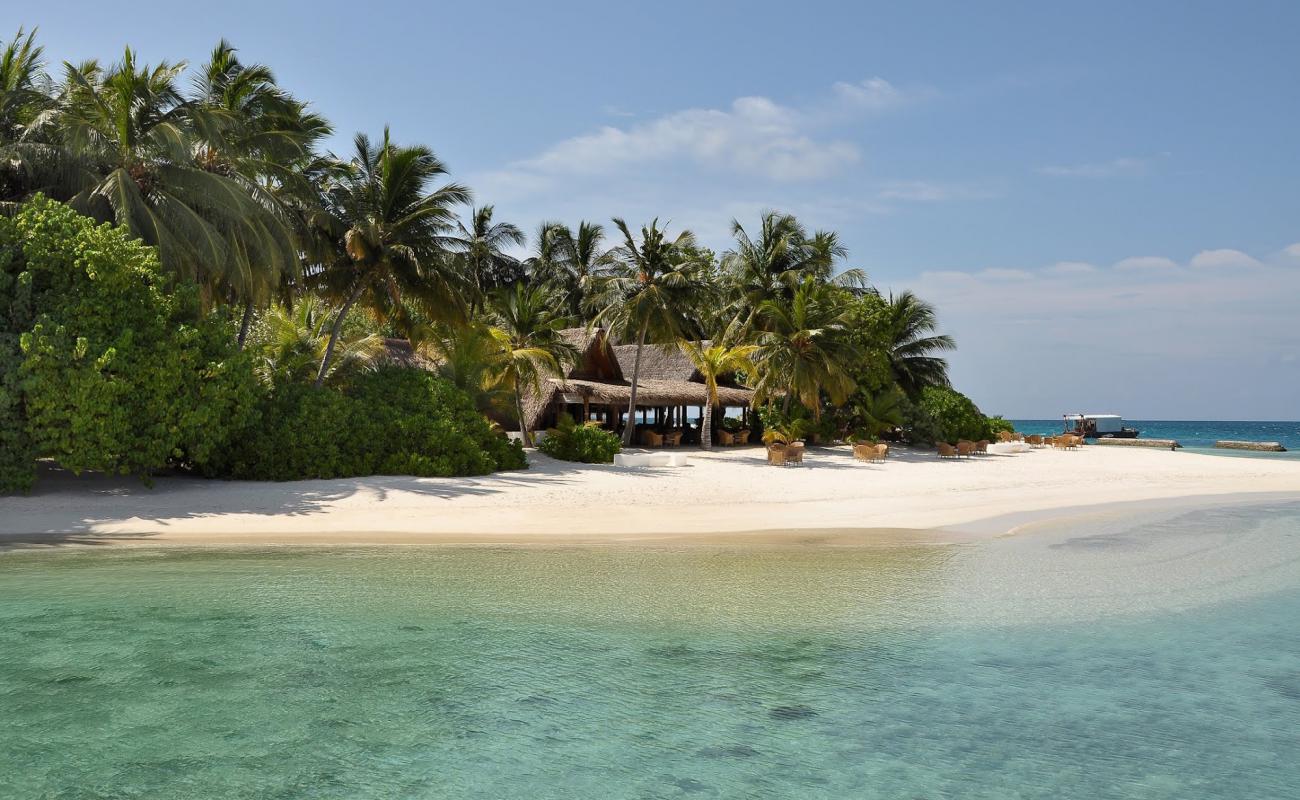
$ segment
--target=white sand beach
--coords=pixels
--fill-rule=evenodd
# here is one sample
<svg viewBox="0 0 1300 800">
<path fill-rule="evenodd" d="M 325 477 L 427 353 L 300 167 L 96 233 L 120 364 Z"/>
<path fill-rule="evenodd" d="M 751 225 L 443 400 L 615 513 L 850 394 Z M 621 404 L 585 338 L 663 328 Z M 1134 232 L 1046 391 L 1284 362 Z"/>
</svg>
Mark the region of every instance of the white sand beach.
<svg viewBox="0 0 1300 800">
<path fill-rule="evenodd" d="M 45 474 L 32 496 L 0 498 L 0 544 L 323 544 L 677 542 L 737 541 L 851 543 L 867 541 L 945 541 L 975 535 L 1000 535 L 1030 520 L 1049 520 L 1113 509 L 1117 503 L 1271 493 L 1300 493 L 1300 459 L 1234 458 L 1184 452 L 1091 446 L 1076 452 L 1042 451 L 941 462 L 932 452 L 900 449 L 885 464 L 856 463 L 847 447 L 811 448 L 803 467 L 768 467 L 761 447 L 691 453 L 691 467 L 633 469 L 566 463 L 533 454 L 529 470 L 472 478 L 440 479 L 385 477 L 279 483 L 228 482 L 168 477 L 147 488 L 133 479 Z"/>
</svg>

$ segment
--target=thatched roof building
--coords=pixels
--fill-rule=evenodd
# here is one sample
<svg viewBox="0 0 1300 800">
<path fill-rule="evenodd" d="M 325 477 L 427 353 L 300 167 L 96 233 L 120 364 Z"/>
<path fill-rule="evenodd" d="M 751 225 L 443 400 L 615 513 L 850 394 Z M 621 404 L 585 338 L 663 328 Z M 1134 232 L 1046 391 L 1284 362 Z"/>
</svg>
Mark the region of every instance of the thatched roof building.
<svg viewBox="0 0 1300 800">
<path fill-rule="evenodd" d="M 635 345 L 611 346 L 604 329 L 566 329 L 562 334 L 581 353 L 578 362 L 561 378 L 544 379 L 540 392 L 526 392 L 523 414 L 531 430 L 552 426 L 562 411 L 581 419 L 594 410 L 614 428 L 621 412 L 625 412 L 631 395 L 630 378 L 634 368 Z M 663 410 L 704 405 L 707 398 L 702 379 L 686 352 L 676 344 L 667 346 L 648 345 L 643 348 L 637 395 L 637 408 Z M 745 407 L 753 402 L 753 392 L 731 383 L 719 384 L 719 400 L 724 407 Z"/>
</svg>

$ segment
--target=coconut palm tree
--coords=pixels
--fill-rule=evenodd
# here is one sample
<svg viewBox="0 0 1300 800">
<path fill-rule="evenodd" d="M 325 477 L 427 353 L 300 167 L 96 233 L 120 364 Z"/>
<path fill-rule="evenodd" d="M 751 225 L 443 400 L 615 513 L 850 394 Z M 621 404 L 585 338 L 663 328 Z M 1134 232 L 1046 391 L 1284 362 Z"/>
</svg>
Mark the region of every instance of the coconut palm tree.
<svg viewBox="0 0 1300 800">
<path fill-rule="evenodd" d="M 456 224 L 457 234 L 451 238 L 451 245 L 465 261 L 464 272 L 474 282 L 475 294 L 470 300 L 471 317 L 477 313 L 482 298 L 502 287 L 516 283 L 523 278 L 523 269 L 520 261 L 505 251 L 512 246 L 522 246 L 526 240 L 525 234 L 516 226 L 507 222 L 493 222 L 494 206 L 488 205 L 479 208 L 470 208 L 469 226 L 458 220 Z"/>
<path fill-rule="evenodd" d="M 314 147 L 332 132 L 328 123 L 279 87 L 270 69 L 260 64 L 245 65 L 238 57 L 234 47 L 222 39 L 194 80 L 194 102 L 201 104 L 219 122 L 219 135 L 202 142 L 196 157 L 205 170 L 227 176 L 242 183 L 246 191 L 297 234 L 298 249 L 305 249 L 307 234 L 302 211 L 319 206 L 319 195 L 307 169 L 315 158 Z M 255 306 L 266 304 L 283 281 L 298 277 L 299 259 L 280 265 L 288 270 L 282 274 L 267 270 L 255 271 L 247 283 L 233 283 L 227 288 L 233 299 L 242 301 L 244 309 L 237 342 L 242 347 Z"/>
<path fill-rule="evenodd" d="M 819 419 L 823 392 L 835 403 L 842 403 L 854 390 L 855 384 L 847 368 L 857 355 L 846 334 L 847 309 L 842 297 L 842 290 L 820 283 L 811 275 L 798 284 L 790 300 L 772 299 L 763 301 L 758 310 L 762 331 L 758 337 L 755 358 L 757 369 L 756 399 L 765 401 L 784 393 L 783 410 L 788 415 L 792 399 L 796 400 Z"/>
<path fill-rule="evenodd" d="M 735 299 L 737 319 L 747 328 L 752 328 L 759 320 L 758 308 L 766 301 L 792 297 L 796 288 L 805 278 L 812 277 L 821 282 L 856 287 L 865 284 L 865 274 L 855 269 L 835 274 L 835 264 L 847 256 L 847 251 L 833 232 L 817 231 L 810 236 L 794 216 L 773 211 L 762 213 L 757 238 L 752 238 L 738 220 L 732 220 L 732 232 L 737 244 L 724 254 L 722 260 L 723 273 Z"/>
<path fill-rule="evenodd" d="M 28 123 L 52 104 L 50 81 L 45 71 L 44 48 L 35 42 L 35 31 L 27 32 L 20 28 L 14 38 L 0 48 L 0 146 L 17 141 L 22 137 Z"/>
<path fill-rule="evenodd" d="M 328 340 L 326 332 L 336 311 L 314 296 L 308 295 L 299 300 L 291 310 L 275 304 L 259 320 L 258 328 L 254 333 L 256 348 L 255 372 L 264 383 L 271 386 L 294 382 L 308 382 L 315 377 Z M 337 343 L 335 356 L 325 377 L 328 382 L 373 365 L 384 352 L 384 342 L 381 336 L 370 334 L 350 337 L 342 336 Z"/>
<path fill-rule="evenodd" d="M 921 390 L 929 386 L 948 387 L 947 360 L 934 354 L 955 349 L 956 345 L 953 337 L 934 333 L 939 328 L 935 308 L 908 290 L 895 297 L 891 295 L 881 310 L 880 328 L 884 339 L 884 346 L 895 380 L 909 397 L 916 397 Z"/>
<path fill-rule="evenodd" d="M 563 315 L 557 312 L 555 298 L 546 290 L 518 282 L 512 287 L 504 287 L 498 292 L 494 326 L 490 330 L 498 345 L 505 383 L 512 388 L 523 444 L 531 447 L 532 439 L 524 413 L 522 398 L 525 387 L 539 392 L 542 375 L 559 375 L 563 373 L 563 366 L 576 360 L 578 354 L 575 347 L 561 336 L 560 331 L 563 326 Z"/>
<path fill-rule="evenodd" d="M 706 391 L 706 400 L 701 430 L 701 446 L 707 450 L 712 449 L 712 410 L 719 404 L 718 389 L 718 378 L 740 371 L 753 371 L 751 358 L 758 348 L 753 345 L 730 346 L 723 343 L 707 343 L 683 340 L 681 345 L 704 380 Z"/>
<path fill-rule="evenodd" d="M 604 247 L 604 228 L 599 223 L 580 221 L 576 231 L 567 227 L 558 225 L 551 229 L 553 244 L 554 279 L 562 292 L 565 305 L 571 317 L 576 321 L 585 322 L 590 320 L 591 315 L 587 298 L 592 292 L 593 283 L 610 263 L 610 256 Z"/>
<path fill-rule="evenodd" d="M 595 321 L 608 325 L 625 340 L 636 344 L 628 411 L 628 421 L 623 434 L 624 447 L 632 443 L 642 353 L 647 340 L 667 344 L 683 337 L 693 295 L 706 290 L 697 275 L 699 265 L 688 257 L 695 244 L 693 233 L 685 231 L 670 240 L 656 219 L 642 228 L 639 242 L 622 219 L 614 218 L 614 222 L 623 237 L 623 243 L 611 252 L 612 266 L 596 283 L 591 305 L 599 310 Z"/>
<path fill-rule="evenodd" d="M 311 278 L 327 295 L 341 303 L 318 373 L 317 386 L 325 378 L 338 334 L 349 311 L 358 301 L 381 322 L 392 322 L 409 329 L 405 303 L 414 303 L 434 322 L 463 317 L 465 281 L 449 256 L 454 241 L 447 235 L 455 221 L 453 207 L 470 201 L 469 189 L 450 182 L 434 188 L 433 183 L 448 173 L 444 165 L 427 146 L 397 146 L 385 127 L 382 142 L 375 146 L 365 134 L 355 136 L 355 153 L 340 175 L 326 185 L 325 204 L 338 248 L 329 262 L 320 265 Z"/>
<path fill-rule="evenodd" d="M 21 141 L 8 147 L 8 154 L 28 178 L 28 190 L 42 190 L 92 218 L 120 225 L 156 249 L 165 268 L 210 289 L 225 283 L 250 283 L 259 271 L 283 274 L 298 257 L 292 234 L 281 218 L 249 191 L 246 181 L 207 166 L 198 159 L 206 143 L 220 141 L 228 116 L 206 105 L 186 99 L 176 84 L 186 65 L 162 63 L 155 67 L 139 64 L 134 51 L 127 49 L 121 62 L 106 69 L 93 61 L 75 65 L 67 63 L 55 106 L 28 124 Z"/>
</svg>

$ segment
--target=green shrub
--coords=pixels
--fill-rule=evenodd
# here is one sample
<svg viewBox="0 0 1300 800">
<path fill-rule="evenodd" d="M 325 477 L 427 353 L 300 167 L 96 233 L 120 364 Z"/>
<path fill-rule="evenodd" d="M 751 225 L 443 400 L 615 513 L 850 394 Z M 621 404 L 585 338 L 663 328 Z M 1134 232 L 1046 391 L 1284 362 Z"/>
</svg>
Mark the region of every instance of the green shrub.
<svg viewBox="0 0 1300 800">
<path fill-rule="evenodd" d="M 231 445 L 199 465 L 206 475 L 255 480 L 285 480 L 350 477 L 374 474 L 428 476 L 480 475 L 503 469 L 519 469 L 527 466 L 522 448 L 493 427 L 474 407 L 471 399 L 445 381 L 425 371 L 393 366 L 359 374 L 341 389 L 293 383 L 273 388 L 263 400 L 256 424 L 238 434 Z"/>
<path fill-rule="evenodd" d="M 578 425 L 569 414 L 561 414 L 556 427 L 548 430 L 546 435 L 538 444 L 538 449 L 549 456 L 561 460 L 588 463 L 611 463 L 615 454 L 621 452 L 621 440 L 616 434 L 602 429 L 596 423 Z"/>
<path fill-rule="evenodd" d="M 0 323 L 0 418 L 6 431 L 0 474 L 0 491 L 29 488 L 36 458 L 49 457 L 75 472 L 90 470 L 145 476 L 169 463 L 202 457 L 220 447 L 253 410 L 254 385 L 249 360 L 233 352 L 232 331 L 217 317 L 200 323 L 195 287 L 176 287 L 161 273 L 155 251 L 110 225 L 99 225 L 61 204 L 39 196 L 21 207 L 17 215 L 0 221 L 0 264 L 7 312 Z"/>
<path fill-rule="evenodd" d="M 950 388 L 929 387 L 922 390 L 918 399 L 907 411 L 908 426 L 912 440 L 922 442 L 954 442 L 961 439 L 976 440 L 986 438 L 987 422 L 985 417 L 968 397 Z"/>
<path fill-rule="evenodd" d="M 985 418 L 985 430 L 982 438 L 993 440 L 997 439 L 999 433 L 1006 432 L 1012 434 L 1015 430 L 1014 424 L 999 415 L 994 416 Z"/>
</svg>

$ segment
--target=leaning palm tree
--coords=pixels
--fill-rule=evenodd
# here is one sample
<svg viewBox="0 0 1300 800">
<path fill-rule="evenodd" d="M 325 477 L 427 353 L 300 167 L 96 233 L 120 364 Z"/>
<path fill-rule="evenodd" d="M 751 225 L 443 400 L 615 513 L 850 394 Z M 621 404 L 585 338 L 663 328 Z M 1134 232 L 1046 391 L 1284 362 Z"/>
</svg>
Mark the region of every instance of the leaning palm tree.
<svg viewBox="0 0 1300 800">
<path fill-rule="evenodd" d="M 723 343 L 707 343 L 683 340 L 682 347 L 703 379 L 706 392 L 706 400 L 701 428 L 701 446 L 706 450 L 712 449 L 712 410 L 719 404 L 718 381 L 720 377 L 740 371 L 753 371 L 752 357 L 758 348 L 753 345 L 729 346 Z"/>
<path fill-rule="evenodd" d="M 431 185 L 448 171 L 428 147 L 394 145 L 387 127 L 378 147 L 364 134 L 356 135 L 354 156 L 342 173 L 326 187 L 325 203 L 338 247 L 332 258 L 314 271 L 313 279 L 327 295 L 341 303 L 316 380 L 318 386 L 327 374 L 336 339 L 349 312 L 358 301 L 378 320 L 409 328 L 406 303 L 416 304 L 431 321 L 444 321 L 463 316 L 465 282 L 448 255 L 452 240 L 446 235 L 454 222 L 453 206 L 469 202 L 469 189 L 450 182 L 435 188 Z"/>
<path fill-rule="evenodd" d="M 503 286 L 515 284 L 523 277 L 521 262 L 506 251 L 512 246 L 522 246 L 526 240 L 525 234 L 516 226 L 507 222 L 493 222 L 494 206 L 487 205 L 480 208 L 470 208 L 469 225 L 459 220 L 456 224 L 457 234 L 451 238 L 451 246 L 463 257 L 465 273 L 474 282 L 475 294 L 470 301 L 471 317 L 477 312 L 481 299 Z"/>
<path fill-rule="evenodd" d="M 606 324 L 625 340 L 636 344 L 628 409 L 628 421 L 623 433 L 623 444 L 628 447 L 632 442 L 642 353 L 648 339 L 658 343 L 668 343 L 683 338 L 692 297 L 705 289 L 697 277 L 698 264 L 688 258 L 695 241 L 691 231 L 684 231 L 673 239 L 668 239 L 665 231 L 659 227 L 657 219 L 642 227 L 640 241 L 635 238 L 623 220 L 615 217 L 614 222 L 625 242 L 611 252 L 614 264 L 596 283 L 592 306 L 599 309 L 595 322 Z"/>
<path fill-rule="evenodd" d="M 512 388 L 523 444 L 531 447 L 532 440 L 522 401 L 525 388 L 538 392 L 543 375 L 561 375 L 564 365 L 577 360 L 577 349 L 562 337 L 563 315 L 557 313 L 554 298 L 547 291 L 521 283 L 500 290 L 495 316 L 496 324 L 491 330 L 499 348 L 505 382 Z"/>
<path fill-rule="evenodd" d="M 210 290 L 226 283 L 250 283 L 258 272 L 284 273 L 298 258 L 293 235 L 284 222 L 237 177 L 207 168 L 198 158 L 206 142 L 219 141 L 228 118 L 217 109 L 185 99 L 176 84 L 186 65 L 163 63 L 152 67 L 138 63 L 134 51 L 127 49 L 121 62 L 106 69 L 94 61 L 64 65 L 64 77 L 55 106 L 28 125 L 21 141 L 9 147 L 10 161 L 19 164 L 32 190 L 42 190 L 94 219 L 116 223 L 156 249 L 165 268 Z"/>
<path fill-rule="evenodd" d="M 857 355 L 846 334 L 846 309 L 841 290 L 819 283 L 810 275 L 800 283 L 789 300 L 773 299 L 764 301 L 758 309 L 763 328 L 755 355 L 758 379 L 755 389 L 758 400 L 770 400 L 783 393 L 783 411 L 788 415 L 792 400 L 796 400 L 813 414 L 814 419 L 819 419 L 823 392 L 834 403 L 842 403 L 853 391 L 855 383 L 847 369 Z"/>
<path fill-rule="evenodd" d="M 311 294 L 299 300 L 292 309 L 274 304 L 261 318 L 253 334 L 255 373 L 268 387 L 297 382 L 306 383 L 316 377 L 320 361 L 329 341 L 326 332 L 335 310 Z M 336 346 L 336 354 L 325 377 L 326 381 L 335 381 L 376 364 L 384 351 L 384 340 L 374 333 L 351 337 L 341 336 Z"/>
<path fill-rule="evenodd" d="M 952 337 L 934 333 L 939 328 L 935 308 L 907 290 L 895 297 L 891 295 L 880 313 L 886 353 L 896 382 L 910 398 L 917 396 L 922 389 L 932 386 L 945 387 L 949 385 L 946 359 L 934 354 L 955 349 L 956 345 Z"/>
</svg>

